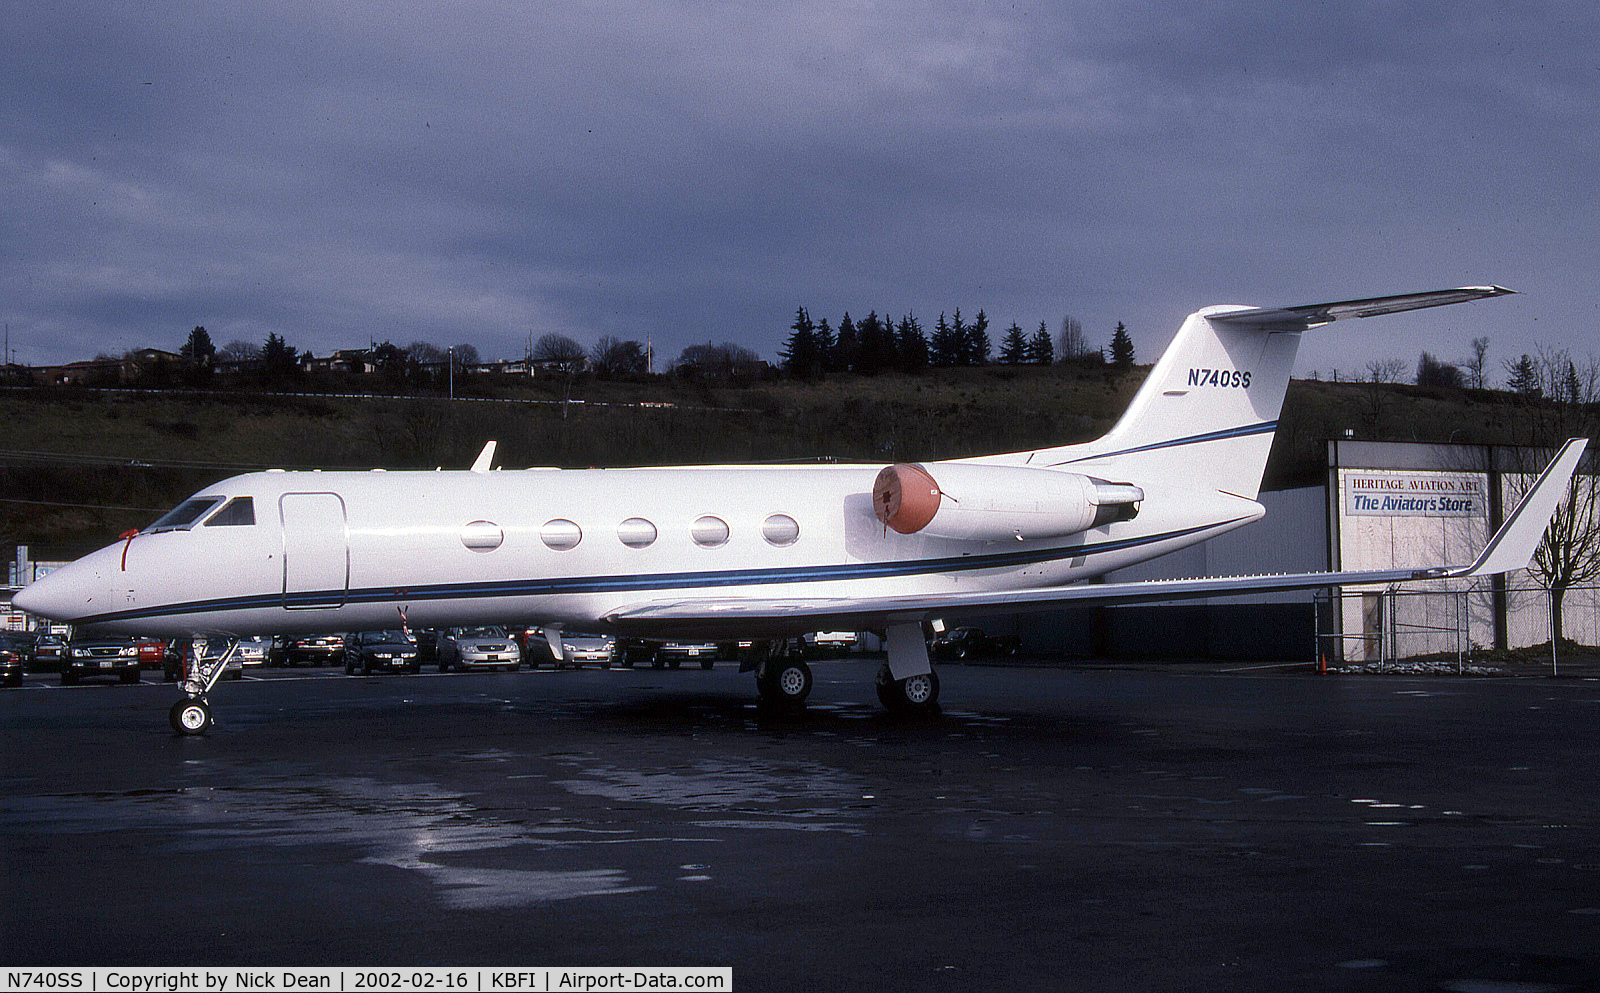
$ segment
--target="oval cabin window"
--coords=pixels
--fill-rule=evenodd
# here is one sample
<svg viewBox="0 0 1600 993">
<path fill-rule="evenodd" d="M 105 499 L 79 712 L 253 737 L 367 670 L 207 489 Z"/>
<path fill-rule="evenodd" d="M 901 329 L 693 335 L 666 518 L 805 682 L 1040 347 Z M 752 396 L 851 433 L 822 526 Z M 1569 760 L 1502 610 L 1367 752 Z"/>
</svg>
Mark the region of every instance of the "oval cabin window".
<svg viewBox="0 0 1600 993">
<path fill-rule="evenodd" d="M 644 548 L 654 543 L 658 535 L 657 529 L 653 523 L 645 519 L 635 517 L 623 521 L 618 527 L 618 538 L 626 546 L 632 548 Z"/>
<path fill-rule="evenodd" d="M 698 518 L 693 524 L 691 530 L 691 536 L 696 543 L 704 547 L 717 547 L 726 543 L 729 537 L 729 528 L 726 522 L 717 517 L 708 515 Z"/>
<path fill-rule="evenodd" d="M 773 514 L 765 519 L 762 526 L 762 536 L 770 544 L 777 546 L 787 546 L 793 544 L 799 537 L 799 525 L 793 518 L 783 514 Z"/>
<path fill-rule="evenodd" d="M 493 522 L 478 520 L 464 526 L 461 533 L 461 541 L 466 548 L 480 552 L 488 552 L 497 548 L 503 543 L 503 530 Z"/>
<path fill-rule="evenodd" d="M 551 549 L 561 551 L 569 550 L 577 546 L 582 538 L 581 528 L 571 520 L 555 519 L 546 523 L 542 528 L 540 534 L 542 541 Z"/>
</svg>

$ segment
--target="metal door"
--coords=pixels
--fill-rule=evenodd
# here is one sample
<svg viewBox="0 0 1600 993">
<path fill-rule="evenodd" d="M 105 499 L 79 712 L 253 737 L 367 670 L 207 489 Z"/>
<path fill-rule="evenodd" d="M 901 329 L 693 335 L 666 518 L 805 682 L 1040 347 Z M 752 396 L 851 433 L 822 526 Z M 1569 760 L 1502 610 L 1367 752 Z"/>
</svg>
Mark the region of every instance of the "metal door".
<svg viewBox="0 0 1600 993">
<path fill-rule="evenodd" d="M 345 505 L 338 493 L 286 493 L 280 497 L 280 516 L 283 527 L 283 607 L 291 609 L 342 607 L 347 597 L 349 573 L 349 553 Z"/>
</svg>

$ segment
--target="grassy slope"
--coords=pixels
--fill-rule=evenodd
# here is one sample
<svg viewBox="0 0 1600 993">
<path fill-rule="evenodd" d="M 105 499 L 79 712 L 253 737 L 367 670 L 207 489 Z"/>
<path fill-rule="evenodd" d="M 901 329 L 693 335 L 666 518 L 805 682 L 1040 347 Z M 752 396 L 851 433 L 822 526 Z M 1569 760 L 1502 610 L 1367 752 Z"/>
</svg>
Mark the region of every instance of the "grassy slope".
<svg viewBox="0 0 1600 993">
<path fill-rule="evenodd" d="M 570 392 L 585 404 L 511 404 L 392 398 L 269 397 L 243 394 L 141 394 L 59 389 L 0 392 L 5 449 L 114 457 L 126 461 L 224 463 L 241 469 L 126 465 L 74 467 L 0 457 L 0 544 L 30 543 L 40 558 L 72 556 L 106 543 L 206 484 L 251 466 L 425 468 L 468 465 L 487 438 L 500 441 L 498 464 L 571 466 L 836 459 L 891 461 L 948 458 L 1087 440 L 1108 429 L 1133 396 L 1147 368 L 1120 376 L 1063 369 L 1001 368 L 940 370 L 920 376 L 842 377 L 819 383 L 770 383 L 720 389 L 679 383 L 576 383 Z M 1269 486 L 1319 483 L 1323 440 L 1353 427 L 1361 437 L 1432 441 L 1516 441 L 1515 409 L 1498 394 L 1296 381 L 1292 387 L 1268 473 Z M 565 386 L 548 381 L 500 395 L 549 400 L 563 395 Z M 672 408 L 609 407 L 606 403 L 675 402 Z M 80 508 L 14 502 L 24 500 L 94 505 Z"/>
</svg>

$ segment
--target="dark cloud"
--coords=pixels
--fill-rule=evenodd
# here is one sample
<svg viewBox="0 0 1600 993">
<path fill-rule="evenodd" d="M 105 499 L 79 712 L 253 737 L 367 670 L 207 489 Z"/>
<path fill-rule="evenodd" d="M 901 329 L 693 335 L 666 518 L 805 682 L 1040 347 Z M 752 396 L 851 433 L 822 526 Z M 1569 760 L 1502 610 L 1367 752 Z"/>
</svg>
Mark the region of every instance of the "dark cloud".
<svg viewBox="0 0 1600 993">
<path fill-rule="evenodd" d="M 1078 315 L 1094 337 L 1125 320 L 1148 360 L 1189 311 L 1213 302 L 1294 303 L 1466 283 L 1503 282 L 1524 297 L 1397 318 L 1308 340 L 1301 369 L 1361 368 L 1369 357 L 1465 354 L 1469 338 L 1487 333 L 1505 355 L 1544 345 L 1588 351 L 1595 305 L 1596 14 L 1565 5 L 1159 4 L 652 3 L 629 5 L 452 4 L 418 9 L 333 2 L 248 9 L 180 4 L 10 7 L 9 58 L 0 61 L 0 176 L 6 188 L 0 306 L 23 361 L 45 362 L 152 344 L 174 347 L 195 323 L 221 341 L 277 333 L 314 352 L 377 339 L 475 342 L 485 355 L 518 354 L 530 333 L 652 338 L 662 356 L 696 340 L 738 340 L 772 356 L 797 304 L 834 319 L 844 311 L 987 311 L 1000 326 Z"/>
</svg>

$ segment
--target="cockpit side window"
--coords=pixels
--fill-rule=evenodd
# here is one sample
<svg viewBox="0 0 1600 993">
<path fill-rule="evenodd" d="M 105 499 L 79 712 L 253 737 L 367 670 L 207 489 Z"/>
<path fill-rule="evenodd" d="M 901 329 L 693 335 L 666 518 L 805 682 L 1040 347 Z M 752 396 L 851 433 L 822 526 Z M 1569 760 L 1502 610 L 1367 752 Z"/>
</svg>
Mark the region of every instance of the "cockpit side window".
<svg viewBox="0 0 1600 993">
<path fill-rule="evenodd" d="M 219 496 L 193 498 L 185 501 L 143 530 L 147 532 L 188 529 L 202 516 L 222 502 L 224 498 Z"/>
<path fill-rule="evenodd" d="M 253 497 L 245 496 L 234 499 L 204 522 L 204 526 L 233 526 L 254 525 Z"/>
</svg>

